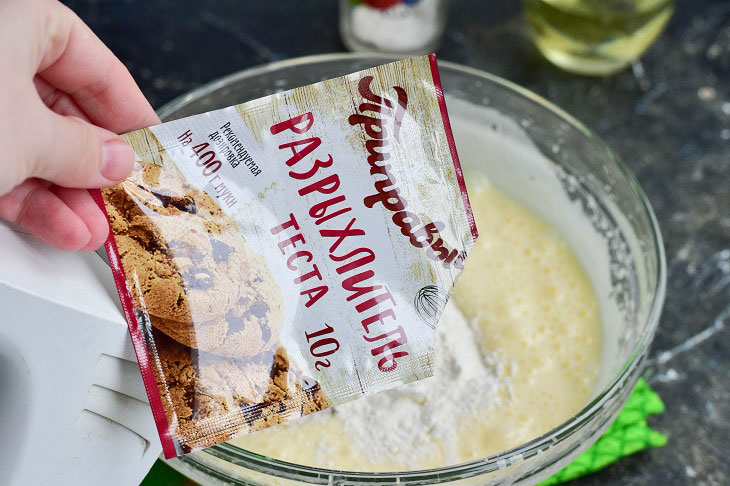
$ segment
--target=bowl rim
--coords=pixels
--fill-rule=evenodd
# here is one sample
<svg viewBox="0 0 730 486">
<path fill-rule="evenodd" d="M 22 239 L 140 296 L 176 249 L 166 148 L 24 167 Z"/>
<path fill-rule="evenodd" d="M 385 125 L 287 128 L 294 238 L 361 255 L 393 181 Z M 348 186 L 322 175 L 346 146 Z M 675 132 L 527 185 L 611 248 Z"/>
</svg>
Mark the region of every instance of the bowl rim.
<svg viewBox="0 0 730 486">
<path fill-rule="evenodd" d="M 657 328 L 665 298 L 666 286 L 666 256 L 658 221 L 647 197 L 631 170 L 595 133 L 567 112 L 535 93 L 508 80 L 473 67 L 447 61 L 438 60 L 439 68 L 463 73 L 501 86 L 530 100 L 556 115 L 580 132 L 613 162 L 638 198 L 649 222 L 657 261 L 656 286 L 646 319 L 648 324 L 629 358 L 615 378 L 590 402 L 570 418 L 547 432 L 518 446 L 488 457 L 454 465 L 414 471 L 394 472 L 369 472 L 345 471 L 300 465 L 261 455 L 224 443 L 213 446 L 203 451 L 217 457 L 243 467 L 258 465 L 252 470 L 269 474 L 284 473 L 281 477 L 302 480 L 302 477 L 291 478 L 292 473 L 313 479 L 317 477 L 321 480 L 334 475 L 347 481 L 375 481 L 402 480 L 421 481 L 432 479 L 458 479 L 500 470 L 512 464 L 545 451 L 598 414 L 606 402 L 630 380 L 636 380 Z M 365 52 L 351 53 L 331 53 L 303 56 L 269 63 L 241 70 L 209 82 L 170 101 L 157 110 L 159 116 L 164 119 L 170 114 L 188 104 L 235 82 L 262 74 L 296 66 L 313 65 L 318 63 L 360 60 L 380 60 L 384 63 L 406 57 L 392 54 Z M 192 462 L 214 474 L 212 469 L 196 460 L 192 456 L 180 456 L 183 461 Z"/>
</svg>

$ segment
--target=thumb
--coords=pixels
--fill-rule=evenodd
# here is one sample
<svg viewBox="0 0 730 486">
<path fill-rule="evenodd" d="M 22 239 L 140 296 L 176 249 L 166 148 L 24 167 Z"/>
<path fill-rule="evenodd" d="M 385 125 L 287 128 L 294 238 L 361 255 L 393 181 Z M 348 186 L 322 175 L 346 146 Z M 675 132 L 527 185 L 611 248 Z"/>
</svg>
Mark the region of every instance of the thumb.
<svg viewBox="0 0 730 486">
<path fill-rule="evenodd" d="M 112 132 L 93 125 L 77 117 L 64 116 L 48 110 L 42 110 L 42 122 L 40 126 L 44 127 L 36 146 L 37 150 L 32 166 L 32 176 L 52 182 L 62 187 L 77 188 L 94 188 L 112 186 L 125 179 L 131 171 L 134 161 L 134 154 L 130 146 L 118 136 Z"/>
</svg>

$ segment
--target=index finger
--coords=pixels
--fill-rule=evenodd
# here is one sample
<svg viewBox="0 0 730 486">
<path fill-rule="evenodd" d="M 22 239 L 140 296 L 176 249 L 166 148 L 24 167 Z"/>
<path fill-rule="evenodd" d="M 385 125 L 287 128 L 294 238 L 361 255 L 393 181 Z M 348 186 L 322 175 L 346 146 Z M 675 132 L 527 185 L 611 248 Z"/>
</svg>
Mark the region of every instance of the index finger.
<svg viewBox="0 0 730 486">
<path fill-rule="evenodd" d="M 159 119 L 126 68 L 80 18 L 67 7 L 53 0 L 46 2 L 48 9 L 45 19 L 45 25 L 41 25 L 39 34 L 48 42 L 38 44 L 42 49 L 38 73 L 46 82 L 69 95 L 83 111 L 92 123 L 118 133 L 158 124 Z"/>
</svg>

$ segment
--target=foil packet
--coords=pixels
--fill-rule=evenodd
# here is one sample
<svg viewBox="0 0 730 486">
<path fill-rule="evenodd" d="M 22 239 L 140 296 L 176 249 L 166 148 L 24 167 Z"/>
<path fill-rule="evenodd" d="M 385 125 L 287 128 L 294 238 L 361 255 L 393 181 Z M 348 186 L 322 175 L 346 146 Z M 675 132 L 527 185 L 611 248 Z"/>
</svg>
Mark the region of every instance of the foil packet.
<svg viewBox="0 0 730 486">
<path fill-rule="evenodd" d="M 119 186 L 91 193 L 108 216 L 112 230 L 106 248 L 166 458 L 171 458 L 380 391 L 432 375 L 435 328 L 452 287 L 477 236 L 447 114 L 434 55 L 392 63 L 214 111 L 169 122 L 123 135 L 136 152 L 134 173 Z"/>
</svg>

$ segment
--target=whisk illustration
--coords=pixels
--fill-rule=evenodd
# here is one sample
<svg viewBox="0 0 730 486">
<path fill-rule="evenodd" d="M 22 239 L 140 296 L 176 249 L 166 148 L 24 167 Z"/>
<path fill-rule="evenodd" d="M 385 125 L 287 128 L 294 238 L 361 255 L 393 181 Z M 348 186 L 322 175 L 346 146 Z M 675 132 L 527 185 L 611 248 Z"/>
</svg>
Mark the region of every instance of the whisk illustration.
<svg viewBox="0 0 730 486">
<path fill-rule="evenodd" d="M 443 289 L 435 285 L 427 285 L 418 290 L 414 298 L 414 303 L 417 313 L 426 324 L 433 329 L 435 329 L 443 310 L 446 305 L 448 298 L 448 293 Z"/>
</svg>

